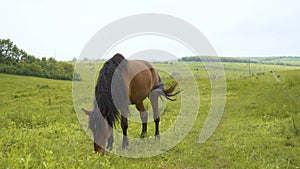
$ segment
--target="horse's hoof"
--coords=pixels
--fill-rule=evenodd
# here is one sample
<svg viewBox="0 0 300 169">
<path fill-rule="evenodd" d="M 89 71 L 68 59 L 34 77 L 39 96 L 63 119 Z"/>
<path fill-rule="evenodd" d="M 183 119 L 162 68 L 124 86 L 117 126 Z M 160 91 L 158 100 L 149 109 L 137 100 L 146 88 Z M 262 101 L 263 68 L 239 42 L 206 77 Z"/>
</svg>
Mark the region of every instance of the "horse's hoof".
<svg viewBox="0 0 300 169">
<path fill-rule="evenodd" d="M 147 134 L 148 133 L 141 133 L 140 138 L 145 138 Z"/>
<path fill-rule="evenodd" d="M 128 148 L 128 140 L 124 140 L 122 144 L 122 149 L 124 150 Z"/>
<path fill-rule="evenodd" d="M 127 144 L 122 144 L 122 148 L 123 150 L 127 150 L 128 148 L 128 144 L 126 145 Z"/>
<path fill-rule="evenodd" d="M 111 146 L 107 146 L 107 150 L 112 151 L 113 147 Z"/>
</svg>

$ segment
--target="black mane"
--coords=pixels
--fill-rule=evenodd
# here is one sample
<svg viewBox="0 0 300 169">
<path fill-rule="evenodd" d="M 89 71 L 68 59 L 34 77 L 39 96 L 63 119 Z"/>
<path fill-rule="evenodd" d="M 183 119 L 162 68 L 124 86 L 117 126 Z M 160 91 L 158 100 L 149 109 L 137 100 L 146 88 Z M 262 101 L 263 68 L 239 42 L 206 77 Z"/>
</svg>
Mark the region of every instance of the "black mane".
<svg viewBox="0 0 300 169">
<path fill-rule="evenodd" d="M 99 75 L 95 89 L 95 95 L 97 104 L 103 116 L 107 118 L 107 121 L 110 126 L 113 126 L 117 118 L 118 119 L 119 118 L 120 114 L 117 107 L 115 106 L 112 95 L 111 90 L 112 79 L 115 72 L 118 67 L 125 58 L 121 54 L 117 53 L 112 58 L 105 62 L 105 63 L 100 71 Z M 123 82 L 123 77 L 118 77 L 119 82 L 121 86 L 123 85 L 122 80 Z"/>
</svg>

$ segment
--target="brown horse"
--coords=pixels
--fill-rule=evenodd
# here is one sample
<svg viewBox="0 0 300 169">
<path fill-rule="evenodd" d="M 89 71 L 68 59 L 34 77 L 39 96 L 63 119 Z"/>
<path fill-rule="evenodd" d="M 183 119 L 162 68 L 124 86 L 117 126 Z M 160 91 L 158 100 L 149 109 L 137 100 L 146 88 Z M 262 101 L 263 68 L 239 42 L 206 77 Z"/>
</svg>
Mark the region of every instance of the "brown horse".
<svg viewBox="0 0 300 169">
<path fill-rule="evenodd" d="M 108 140 L 107 148 L 111 150 L 114 139 L 113 138 L 113 131 L 112 129 L 116 121 L 121 118 L 121 125 L 123 132 L 123 138 L 122 147 L 123 149 L 127 148 L 128 144 L 127 132 L 128 124 L 127 118 L 129 113 L 128 105 L 134 104 L 140 113 L 140 117 L 142 121 L 142 128 L 141 137 L 145 136 L 147 132 L 147 128 L 148 114 L 144 106 L 143 101 L 148 97 L 150 100 L 153 111 L 153 117 L 155 124 L 155 136 L 159 139 L 159 128 L 160 114 L 158 108 L 158 97 L 163 96 L 172 101 L 175 100 L 169 97 L 177 95 L 180 91 L 173 93 L 177 83 L 174 83 L 170 88 L 165 89 L 160 77 L 155 69 L 148 62 L 140 60 L 127 60 L 120 54 L 116 54 L 106 62 L 100 71 L 95 90 L 95 95 L 94 110 L 90 111 L 82 109 L 89 117 L 89 128 L 92 130 L 94 138 L 94 151 L 104 154 L 105 150 L 106 140 Z M 120 116 L 119 109 L 121 113 L 121 117 Z"/>
</svg>

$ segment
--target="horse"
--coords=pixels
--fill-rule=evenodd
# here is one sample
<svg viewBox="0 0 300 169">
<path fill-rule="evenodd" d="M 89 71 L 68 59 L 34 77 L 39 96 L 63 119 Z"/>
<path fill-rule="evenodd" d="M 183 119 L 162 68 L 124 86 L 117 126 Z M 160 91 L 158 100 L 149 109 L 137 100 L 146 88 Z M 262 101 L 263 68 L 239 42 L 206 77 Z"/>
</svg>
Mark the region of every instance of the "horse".
<svg viewBox="0 0 300 169">
<path fill-rule="evenodd" d="M 156 69 L 151 64 L 146 61 L 140 60 L 126 60 L 122 54 L 117 53 L 105 63 L 100 71 L 95 89 L 94 109 L 91 112 L 83 108 L 81 109 L 89 116 L 89 120 L 88 124 L 93 134 L 94 140 L 94 151 L 104 155 L 106 142 L 107 140 L 107 149 L 112 150 L 114 140 L 113 137 L 113 128 L 117 120 L 121 120 L 121 125 L 123 136 L 122 148 L 127 150 L 128 144 L 127 132 L 128 126 L 128 122 L 127 118 L 129 113 L 128 105 L 134 105 L 139 112 L 142 123 L 142 127 L 141 138 L 145 137 L 147 133 L 147 128 L 148 114 L 143 102 L 148 96 L 153 110 L 153 117 L 155 124 L 155 137 L 159 139 L 160 135 L 159 129 L 160 115 L 158 108 L 158 98 L 162 96 L 171 101 L 175 101 L 175 99 L 171 98 L 181 92 L 180 90 L 176 92 L 174 91 L 177 85 L 177 81 L 166 90 L 165 87 Z"/>
</svg>

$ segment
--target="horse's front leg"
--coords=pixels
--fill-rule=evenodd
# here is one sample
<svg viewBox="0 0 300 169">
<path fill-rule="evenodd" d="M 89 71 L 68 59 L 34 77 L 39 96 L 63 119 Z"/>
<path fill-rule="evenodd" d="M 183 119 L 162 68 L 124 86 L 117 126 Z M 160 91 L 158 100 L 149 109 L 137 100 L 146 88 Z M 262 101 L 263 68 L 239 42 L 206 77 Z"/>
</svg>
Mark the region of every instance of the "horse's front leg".
<svg viewBox="0 0 300 169">
<path fill-rule="evenodd" d="M 127 117 L 124 117 L 122 114 L 121 119 L 121 125 L 123 132 L 123 138 L 122 147 L 123 149 L 127 149 L 128 145 L 128 139 L 127 135 L 128 123 Z"/>
<path fill-rule="evenodd" d="M 113 146 L 114 139 L 113 136 L 113 128 L 111 134 L 111 135 L 108 139 L 107 149 L 110 151 L 112 150 Z"/>
</svg>

